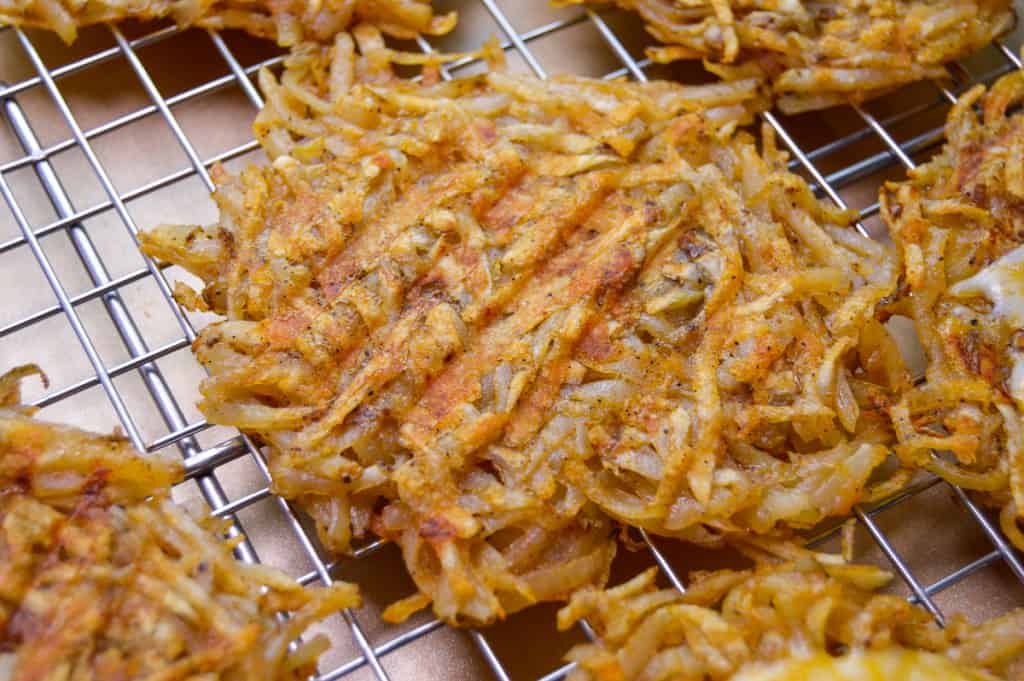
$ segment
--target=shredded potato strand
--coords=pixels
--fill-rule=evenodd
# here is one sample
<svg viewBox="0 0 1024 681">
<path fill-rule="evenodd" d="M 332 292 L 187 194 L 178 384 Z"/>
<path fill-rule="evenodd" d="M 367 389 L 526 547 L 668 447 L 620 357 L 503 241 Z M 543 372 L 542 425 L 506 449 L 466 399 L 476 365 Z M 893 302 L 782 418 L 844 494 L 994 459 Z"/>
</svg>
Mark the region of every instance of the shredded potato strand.
<svg viewBox="0 0 1024 681">
<path fill-rule="evenodd" d="M 1024 509 L 1024 358 L 1021 332 L 1024 328 L 1024 209 L 1024 116 L 1017 111 L 1024 97 L 1024 75 L 1015 72 L 1000 79 L 987 93 L 981 85 L 964 94 L 953 108 L 946 125 L 947 143 L 940 155 L 911 172 L 907 181 L 887 183 L 881 194 L 882 213 L 902 256 L 904 286 L 890 311 L 912 317 L 928 359 L 925 383 L 904 395 L 891 411 L 900 441 L 896 451 L 907 464 L 923 466 L 955 484 L 979 492 L 984 500 L 996 506 Z M 1009 534 L 1021 549 L 1020 531 Z"/>
<path fill-rule="evenodd" d="M 408 60 L 383 46 L 379 32 L 363 26 L 331 47 L 299 50 L 279 76 L 260 74 L 267 102 L 254 127 L 273 164 L 231 176 L 216 170 L 221 221 L 209 227 L 165 226 L 142 236 L 145 252 L 184 266 L 205 281 L 203 293 L 183 296 L 227 317 L 201 332 L 194 351 L 210 372 L 200 407 L 210 421 L 237 426 L 269 445 L 275 492 L 296 500 L 315 518 L 324 545 L 341 553 L 370 533 L 397 541 L 421 593 L 387 612 L 395 620 L 428 603 L 449 622 L 486 622 L 537 601 L 563 598 L 576 587 L 604 582 L 614 547 L 611 518 L 661 534 L 713 545 L 733 532 L 770 533 L 811 526 L 873 493 L 868 483 L 894 438 L 885 408 L 906 380 L 894 344 L 874 318 L 876 303 L 896 290 L 895 254 L 855 233 L 850 214 L 820 204 L 767 137 L 763 154 L 735 125 L 751 119 L 758 94 L 651 83 L 610 82 L 563 76 L 545 82 L 495 69 L 475 77 L 439 83 L 435 63 L 427 63 L 420 84 L 397 79 L 389 64 Z M 694 114 L 694 110 L 750 102 L 731 118 Z M 501 51 L 489 44 L 482 54 L 496 65 Z"/>
<path fill-rule="evenodd" d="M 634 681 L 662 679 L 677 681 L 724 681 L 728 679 L 860 679 L 864 681 L 899 679 L 958 681 L 1013 678 L 1008 673 L 1024 651 L 1024 610 L 1018 610 L 976 627 L 957 615 L 941 630 L 925 610 L 897 596 L 874 593 L 892 577 L 874 566 L 847 564 L 833 556 L 806 556 L 789 563 L 761 563 L 751 570 L 697 573 L 686 594 L 655 587 L 656 567 L 627 582 L 604 591 L 589 589 L 576 593 L 558 615 L 559 628 L 565 629 L 584 617 L 600 636 L 596 642 L 575 646 L 566 657 L 578 665 L 568 676 L 570 681 Z"/>
<path fill-rule="evenodd" d="M 305 589 L 281 572 L 263 566 L 238 563 L 231 555 L 231 543 L 218 539 L 228 527 L 208 519 L 198 522 L 169 500 L 170 485 L 181 478 L 181 462 L 162 456 L 137 454 L 123 437 L 98 435 L 34 420 L 18 405 L 17 379 L 31 372 L 22 368 L 0 378 L 0 560 L 0 647 L 12 655 L 10 681 L 62 678 L 75 680 L 132 678 L 300 681 L 316 671 L 316 656 L 326 642 L 315 638 L 292 651 L 288 646 L 313 622 L 360 601 L 355 587 L 341 582 L 327 589 Z M 275 615 L 288 610 L 294 615 L 285 622 Z"/>
<path fill-rule="evenodd" d="M 440 35 L 449 32 L 456 24 L 456 14 L 434 15 L 428 0 L 90 0 L 0 0 L 0 24 L 42 28 L 54 31 L 67 43 L 75 42 L 79 28 L 129 19 L 148 20 L 171 19 L 181 26 L 197 26 L 209 29 L 240 29 L 258 37 L 272 39 L 284 46 L 296 45 L 304 41 L 328 42 L 339 32 L 358 22 L 372 23 L 391 36 L 408 39 L 420 34 Z"/>
<path fill-rule="evenodd" d="M 831 0 L 824 2 L 763 0 L 556 0 L 556 4 L 611 2 L 640 14 L 649 32 L 666 46 L 648 49 L 648 56 L 658 63 L 684 59 L 703 59 L 706 67 L 726 80 L 756 77 L 769 85 L 781 110 L 788 113 L 824 108 L 845 102 L 861 102 L 918 80 L 949 78 L 943 66 L 986 46 L 1014 25 L 1012 0 Z"/>
</svg>

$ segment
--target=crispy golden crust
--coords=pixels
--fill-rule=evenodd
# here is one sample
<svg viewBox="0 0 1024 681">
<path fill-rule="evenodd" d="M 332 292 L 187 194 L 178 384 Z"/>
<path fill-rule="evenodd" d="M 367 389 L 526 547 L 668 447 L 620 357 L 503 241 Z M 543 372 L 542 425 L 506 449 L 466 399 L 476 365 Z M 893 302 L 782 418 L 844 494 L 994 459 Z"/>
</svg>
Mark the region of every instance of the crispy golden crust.
<svg viewBox="0 0 1024 681">
<path fill-rule="evenodd" d="M 562 629 L 585 617 L 598 635 L 598 641 L 573 648 L 567 658 L 577 663 L 569 681 L 726 681 L 819 681 L 889 681 L 912 678 L 921 681 L 961 681 L 1004 678 L 1024 650 L 1024 609 L 975 627 L 957 615 L 941 630 L 924 609 L 896 596 L 874 593 L 891 579 L 890 574 L 872 566 L 843 563 L 834 556 L 817 555 L 782 564 L 762 563 L 752 570 L 699 573 L 685 594 L 655 587 L 656 567 L 621 585 L 604 591 L 587 590 L 576 593 L 558 617 Z"/>
<path fill-rule="evenodd" d="M 1015 522 L 1024 508 L 1024 432 L 1020 415 L 1024 406 L 1024 367 L 1020 332 L 1024 326 L 1024 134 L 1024 117 L 1016 109 L 1024 98 L 1024 74 L 1015 72 L 999 80 L 987 94 L 981 85 L 965 94 L 952 109 L 946 128 L 948 144 L 935 159 L 911 172 L 908 181 L 887 183 L 881 196 L 883 214 L 902 256 L 905 284 L 896 310 L 913 318 L 929 361 L 925 384 L 906 394 L 892 410 L 900 441 L 897 452 L 907 463 L 922 466 L 963 487 L 979 491 L 988 502 L 1004 507 L 1003 527 L 1017 546 L 1024 549 L 1024 539 Z"/>
<path fill-rule="evenodd" d="M 342 550 L 368 529 L 399 542 L 423 596 L 445 618 L 481 621 L 604 579 L 613 548 L 606 514 L 659 533 L 714 544 L 721 534 L 810 526 L 864 498 L 867 479 L 888 453 L 887 402 L 905 379 L 894 345 L 874 318 L 875 303 L 896 288 L 896 260 L 886 249 L 855 233 L 848 216 L 818 202 L 767 137 L 762 155 L 747 136 L 729 133 L 737 119 L 749 121 L 754 90 L 601 81 L 563 77 L 544 82 L 495 70 L 474 78 L 438 83 L 431 67 L 420 85 L 394 79 L 388 63 L 429 58 L 389 52 L 372 32 L 360 31 L 361 57 L 347 35 L 332 50 L 294 55 L 279 81 L 266 72 L 260 79 L 268 100 L 255 129 L 273 164 L 217 177 L 221 221 L 210 227 L 161 227 L 143 236 L 146 252 L 187 267 L 205 281 L 202 303 L 229 318 L 204 330 L 193 349 L 212 375 L 201 387 L 206 417 L 259 435 L 270 446 L 276 492 L 303 502 L 330 548 Z M 702 104 L 712 106 L 706 118 L 688 113 Z"/>
<path fill-rule="evenodd" d="M 862 0 L 833 0 L 814 3 L 772 0 L 610 0 L 641 15 L 650 33 L 667 46 L 647 50 L 653 60 L 663 62 L 685 59 L 704 59 L 706 67 L 726 79 L 760 77 L 770 84 L 781 110 L 788 113 L 824 108 L 844 102 L 861 102 L 917 80 L 949 78 L 942 65 L 973 53 L 1010 29 L 1014 21 L 1012 0 L 884 0 L 873 3 Z M 555 0 L 564 4 L 577 4 L 596 0 Z"/>
<path fill-rule="evenodd" d="M 77 38 L 77 29 L 91 25 L 133 19 L 144 20 L 171 19 L 181 26 L 195 26 L 211 29 L 240 29 L 258 37 L 273 39 L 285 47 L 305 41 L 329 42 L 335 34 L 358 22 L 372 23 L 388 34 L 400 38 L 411 38 L 419 34 L 441 35 L 450 31 L 456 24 L 456 14 L 434 15 L 429 0 L 91 0 L 84 2 L 73 0 L 0 0 L 0 25 L 6 24 L 52 30 L 69 44 Z"/>
<path fill-rule="evenodd" d="M 288 646 L 310 623 L 359 601 L 355 588 L 343 583 L 324 590 L 306 590 L 284 574 L 263 566 L 237 563 L 231 555 L 232 543 L 216 538 L 227 528 L 208 521 L 204 528 L 169 500 L 170 485 L 181 478 L 181 463 L 163 457 L 138 455 L 122 437 L 98 435 L 37 421 L 17 406 L 15 375 L 0 377 L 0 528 L 0 652 L 11 681 L 46 679 L 104 680 L 141 678 L 300 681 L 316 670 L 316 658 L 327 642 L 317 638 L 290 652 Z M 280 611 L 295 611 L 286 623 L 275 617 Z"/>
</svg>

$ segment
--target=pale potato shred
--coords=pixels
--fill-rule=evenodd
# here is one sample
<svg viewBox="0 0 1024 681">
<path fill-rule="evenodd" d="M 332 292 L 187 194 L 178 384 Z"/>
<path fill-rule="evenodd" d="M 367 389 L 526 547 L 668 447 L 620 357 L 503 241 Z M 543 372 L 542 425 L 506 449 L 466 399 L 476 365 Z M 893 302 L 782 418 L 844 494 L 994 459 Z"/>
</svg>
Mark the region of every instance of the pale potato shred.
<svg viewBox="0 0 1024 681">
<path fill-rule="evenodd" d="M 169 499 L 170 486 L 182 476 L 181 464 L 173 459 L 137 453 L 123 437 L 97 435 L 32 419 L 30 410 L 18 406 L 18 377 L 38 372 L 34 367 L 23 367 L 0 378 L 0 590 L 0 677 L 14 681 L 73 679 L 77 681 L 142 678 L 238 681 L 300 681 L 316 671 L 316 658 L 329 644 L 324 637 L 313 638 L 291 651 L 288 646 L 314 621 L 360 602 L 355 586 L 340 583 L 326 589 L 306 589 L 284 574 L 265 566 L 238 563 L 230 554 L 235 541 L 222 541 L 223 523 L 195 519 Z M 279 621 L 277 613 L 292 610 L 292 618 Z"/>
<path fill-rule="evenodd" d="M 1017 522 L 1024 510 L 1024 253 L 1024 117 L 1018 109 L 1024 100 L 1024 74 L 1017 71 L 1000 79 L 987 93 L 981 85 L 964 94 L 950 112 L 946 128 L 947 144 L 938 156 L 910 173 L 909 180 L 887 184 L 882 191 L 882 212 L 902 256 L 905 282 L 898 303 L 890 309 L 913 318 L 929 362 L 925 382 L 902 397 L 892 411 L 900 441 L 895 451 L 909 465 L 921 466 L 965 488 L 978 491 L 987 501 L 1003 508 L 1001 520 L 1005 532 L 1018 548 L 1024 549 L 1024 538 Z"/>
<path fill-rule="evenodd" d="M 810 526 L 895 489 L 906 476 L 872 478 L 893 439 L 886 409 L 907 379 L 894 343 L 874 317 L 876 303 L 896 290 L 896 254 L 856 232 L 849 215 L 818 202 L 767 134 L 760 153 L 749 135 L 732 132 L 757 109 L 757 88 L 734 84 L 692 87 L 566 77 L 542 81 L 493 68 L 483 75 L 439 83 L 436 55 L 405 55 L 384 48 L 378 32 L 364 27 L 329 48 L 306 49 L 291 56 L 281 77 L 260 74 L 267 101 L 255 129 L 273 164 L 215 176 L 221 219 L 210 227 L 164 226 L 142 236 L 146 253 L 183 266 L 206 282 L 201 295 L 179 285 L 179 301 L 228 318 L 203 330 L 193 349 L 212 376 L 203 382 L 200 408 L 211 422 L 236 426 L 268 444 L 275 492 L 297 501 L 315 519 L 324 545 L 339 553 L 370 533 L 398 542 L 420 593 L 387 612 L 394 620 L 430 603 L 448 621 L 484 623 L 539 600 L 564 599 L 574 588 L 604 582 L 615 547 L 611 519 L 710 546 L 733 532 L 777 533 Z M 395 78 L 390 64 L 428 63 L 420 83 Z"/>
<path fill-rule="evenodd" d="M 900 597 L 876 592 L 892 579 L 890 574 L 873 566 L 844 563 L 835 556 L 814 554 L 783 563 L 760 563 L 754 569 L 695 574 L 686 592 L 657 588 L 655 567 L 618 586 L 605 590 L 581 590 L 559 614 L 559 627 L 564 629 L 585 616 L 599 637 L 596 641 L 573 648 L 567 658 L 577 664 L 567 681 L 977 681 L 1014 678 L 1011 669 L 1024 653 L 1024 610 L 1017 610 L 976 627 L 958 615 L 940 629 L 926 610 Z"/>
<path fill-rule="evenodd" d="M 649 32 L 666 46 L 648 49 L 648 56 L 657 62 L 694 59 L 704 60 L 705 67 L 727 80 L 758 77 L 770 87 L 782 112 L 790 113 L 823 108 L 850 101 L 861 102 L 907 84 L 926 79 L 949 79 L 944 66 L 981 48 L 1010 29 L 1015 21 L 1011 0 L 831 0 L 816 2 L 789 0 L 555 0 L 559 4 L 611 2 L 640 14 Z"/>
<path fill-rule="evenodd" d="M 129 19 L 146 20 L 171 19 L 181 26 L 196 26 L 209 29 L 242 29 L 255 36 L 275 40 L 281 45 L 290 46 L 305 41 L 329 41 L 339 32 L 358 22 L 372 23 L 388 34 L 400 38 L 412 38 L 419 34 L 439 35 L 450 31 L 456 24 L 456 14 L 435 15 L 428 0 L 0 0 L 0 24 L 40 28 L 56 32 L 67 44 L 77 39 L 78 28 Z"/>
</svg>

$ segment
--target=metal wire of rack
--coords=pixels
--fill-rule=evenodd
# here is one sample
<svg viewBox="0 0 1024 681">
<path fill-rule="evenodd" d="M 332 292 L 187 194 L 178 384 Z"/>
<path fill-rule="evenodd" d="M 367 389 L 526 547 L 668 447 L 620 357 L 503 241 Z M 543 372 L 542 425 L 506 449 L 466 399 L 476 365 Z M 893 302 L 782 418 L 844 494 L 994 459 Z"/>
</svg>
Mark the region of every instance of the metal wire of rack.
<svg viewBox="0 0 1024 681">
<path fill-rule="evenodd" d="M 263 101 L 251 78 L 263 67 L 275 67 L 284 57 L 276 56 L 245 66 L 220 34 L 207 34 L 230 73 L 165 98 L 137 53 L 141 49 L 175 37 L 180 31 L 170 26 L 129 41 L 118 27 L 109 27 L 115 45 L 51 70 L 28 33 L 10 28 L 36 74 L 7 85 L 0 79 L 0 107 L 25 155 L 0 163 L 0 193 L 20 234 L 0 243 L 0 256 L 27 247 L 57 301 L 0 326 L 0 341 L 52 318 L 65 318 L 92 368 L 91 375 L 48 392 L 33 403 L 40 407 L 52 406 L 96 386 L 103 391 L 128 439 L 140 450 L 154 451 L 175 445 L 183 458 L 187 479 L 195 481 L 214 515 L 232 518 L 236 531 L 244 531 L 236 514 L 265 499 L 276 506 L 314 569 L 296 577 L 302 584 L 331 583 L 339 563 L 323 557 L 291 504 L 269 493 L 269 472 L 261 452 L 242 433 L 204 449 L 197 437 L 212 426 L 201 419 L 189 421 L 158 361 L 185 350 L 196 337 L 193 325 L 172 298 L 172 288 L 162 267 L 147 258 L 142 268 L 112 277 L 85 221 L 112 210 L 134 241 L 139 229 L 127 206 L 130 202 L 190 178 L 198 178 L 208 191 L 214 189 L 209 170 L 214 164 L 237 159 L 259 147 L 254 139 L 203 159 L 171 109 L 225 88 L 238 88 L 256 109 Z M 959 87 L 952 91 L 937 83 L 934 103 L 913 107 L 880 119 L 861 106 L 852 109 L 864 126 L 805 152 L 781 118 L 769 112 L 762 117 L 793 154 L 792 169 L 805 173 L 819 194 L 846 208 L 842 189 L 863 178 L 893 168 L 914 168 L 913 156 L 935 148 L 942 140 L 942 126 L 921 130 L 899 143 L 890 130 L 957 96 L 957 92 L 978 81 L 989 82 L 1012 69 L 1024 68 L 1018 56 L 1002 42 L 994 46 L 1004 61 L 998 68 L 971 79 L 966 69 L 953 66 L 952 74 Z M 878 515 L 944 482 L 929 477 L 873 508 L 855 508 L 855 515 L 910 590 L 911 599 L 924 605 L 940 624 L 946 616 L 933 597 L 984 568 L 1001 562 L 1024 584 L 1024 564 L 986 514 L 962 490 L 951 486 L 952 493 L 991 544 L 991 550 L 926 585 L 876 521 Z M 93 145 L 101 137 L 153 115 L 162 119 L 189 162 L 187 167 L 119 193 Z M 585 23 L 592 25 L 620 66 L 603 77 L 648 80 L 651 62 L 635 57 L 603 14 L 588 10 L 520 32 L 513 12 L 503 9 L 497 0 L 479 0 L 503 36 L 502 49 L 517 55 L 538 78 L 548 76 L 542 59 L 531 49 L 531 43 Z M 152 103 L 88 129 L 82 129 L 57 81 L 116 60 L 126 61 Z M 344 678 L 363 668 L 380 681 L 390 678 L 382 659 L 445 626 L 431 619 L 373 646 L 355 612 L 341 614 L 359 655 L 317 677 L 322 681 Z M 146 279 L 154 282 L 180 333 L 176 339 L 151 348 L 139 326 L 136 312 L 121 294 L 126 287 Z M 81 150 L 105 197 L 87 208 L 75 207 L 52 160 L 55 155 L 73 149 Z M 71 137 L 44 147 L 17 97 L 34 88 L 43 88 L 71 132 Z M 104 362 L 78 310 L 91 301 L 100 301 L 130 358 L 110 366 Z M 140 377 L 168 431 L 146 441 L 115 378 L 135 373 Z M 70 295 L 40 239 L 60 231 L 65 232 L 92 285 L 77 294 Z M 21 169 L 34 172 L 58 219 L 35 226 L 17 198 L 8 177 Z M 260 488 L 232 499 L 226 494 L 217 469 L 246 456 L 254 462 L 265 482 Z M 818 165 L 822 158 L 872 139 L 882 144 L 881 151 L 826 173 Z M 686 587 L 678 565 L 642 530 L 637 535 L 669 583 L 681 591 Z M 483 632 L 471 631 L 467 634 L 496 679 L 510 681 L 510 670 Z M 378 541 L 362 547 L 346 560 L 366 561 L 383 546 Z M 246 538 L 237 551 L 240 560 L 259 561 L 255 547 Z M 572 669 L 571 663 L 545 673 L 538 681 L 560 680 Z M 864 222 L 878 213 L 877 201 L 859 210 Z M 469 58 L 448 65 L 445 74 L 473 64 Z M 434 49 L 428 41 L 419 39 L 420 49 Z"/>
</svg>

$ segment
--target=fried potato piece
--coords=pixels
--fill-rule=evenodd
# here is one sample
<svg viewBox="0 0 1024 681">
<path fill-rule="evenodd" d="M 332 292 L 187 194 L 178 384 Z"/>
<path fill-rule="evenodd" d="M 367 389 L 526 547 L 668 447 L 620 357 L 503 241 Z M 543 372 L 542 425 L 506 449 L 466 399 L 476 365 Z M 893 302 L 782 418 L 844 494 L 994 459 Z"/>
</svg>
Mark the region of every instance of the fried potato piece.
<svg viewBox="0 0 1024 681">
<path fill-rule="evenodd" d="M 73 0 L 0 0 L 0 24 L 39 28 L 55 31 L 66 43 L 74 43 L 79 28 L 129 19 L 145 20 L 172 19 L 181 27 L 196 26 L 209 29 L 240 29 L 258 37 L 275 40 L 283 46 L 291 46 L 304 41 L 328 42 L 338 33 L 359 22 L 372 23 L 389 35 L 399 38 L 411 38 L 419 34 L 441 35 L 450 31 L 456 24 L 456 14 L 435 15 L 428 0 L 250 0 L 91 0 L 84 2 Z"/>
<path fill-rule="evenodd" d="M 638 12 L 652 35 L 667 46 L 648 49 L 648 57 L 661 63 L 684 59 L 703 59 L 707 68 L 727 80 L 756 77 L 768 82 L 782 111 L 789 113 L 825 108 L 846 102 L 861 102 L 917 80 L 949 78 L 943 66 L 981 48 L 1013 27 L 1014 15 L 1011 0 L 885 0 L 881 2 L 838 0 L 811 3 L 770 0 L 695 0 L 684 2 L 672 0 L 613 0 L 618 6 Z M 556 0 L 556 4 L 597 3 L 592 0 Z"/>
<path fill-rule="evenodd" d="M 232 176 L 217 171 L 220 222 L 209 227 L 165 226 L 142 235 L 145 252 L 183 266 L 204 280 L 203 304 L 228 319 L 203 330 L 193 350 L 210 372 L 200 407 L 209 420 L 251 432 L 269 445 L 275 492 L 296 500 L 316 519 L 323 543 L 337 552 L 371 532 L 398 542 L 421 593 L 392 612 L 395 617 L 430 602 L 446 620 L 481 622 L 605 579 L 614 544 L 606 515 L 663 534 L 715 545 L 722 534 L 811 526 L 886 487 L 867 487 L 893 438 L 885 412 L 893 390 L 907 382 L 897 350 L 875 318 L 875 303 L 896 289 L 896 257 L 852 228 L 850 215 L 819 203 L 767 137 L 761 154 L 749 136 L 731 132 L 758 93 L 659 83 L 642 84 L 562 77 L 544 81 L 495 70 L 470 78 L 438 83 L 437 57 L 391 53 L 370 30 L 351 38 L 291 57 L 281 78 L 260 75 L 267 102 L 255 130 L 273 163 Z M 420 84 L 394 78 L 390 63 L 429 63 Z"/>
<path fill-rule="evenodd" d="M 890 574 L 873 566 L 844 563 L 826 554 L 781 564 L 761 563 L 751 570 L 698 573 L 686 593 L 655 587 L 656 567 L 612 589 L 578 591 L 558 616 L 559 627 L 565 629 L 584 617 L 598 633 L 598 641 L 574 647 L 566 658 L 578 664 L 568 677 L 569 681 L 633 681 L 661 679 L 676 681 L 887 681 L 900 678 L 922 681 L 975 681 L 1008 678 L 1007 670 L 1024 653 L 1024 610 L 1017 610 L 976 627 L 957 615 L 941 630 L 924 609 L 896 596 L 875 593 L 891 579 Z"/>
<path fill-rule="evenodd" d="M 1018 109 L 1024 98 L 1024 74 L 1015 72 L 1000 79 L 987 93 L 981 85 L 964 94 L 950 112 L 946 128 L 947 144 L 939 155 L 910 173 L 907 181 L 887 183 L 881 193 L 882 213 L 902 256 L 904 284 L 896 310 L 914 319 L 928 362 L 925 384 L 905 394 L 892 411 L 900 441 L 896 452 L 909 464 L 922 466 L 964 488 L 978 491 L 987 502 L 1003 508 L 1002 527 L 1017 546 L 1024 549 L 1024 537 L 1016 524 L 1024 509 L 1024 285 L 1024 117 Z"/>
<path fill-rule="evenodd" d="M 241 564 L 230 555 L 234 542 L 219 539 L 226 527 L 217 522 L 195 520 L 169 499 L 170 485 L 181 479 L 181 463 L 163 456 L 139 454 L 120 436 L 103 436 L 35 420 L 18 405 L 17 377 L 39 369 L 25 367 L 0 378 L 0 577 L 0 666 L 11 681 L 38 679 L 133 679 L 137 678 L 299 681 L 316 672 L 316 659 L 328 642 L 319 636 L 290 651 L 289 646 L 311 623 L 360 601 L 355 587 L 340 583 L 324 590 L 305 589 L 286 575 L 265 566 Z M 276 618 L 280 611 L 294 611 L 287 622 Z"/>
</svg>

